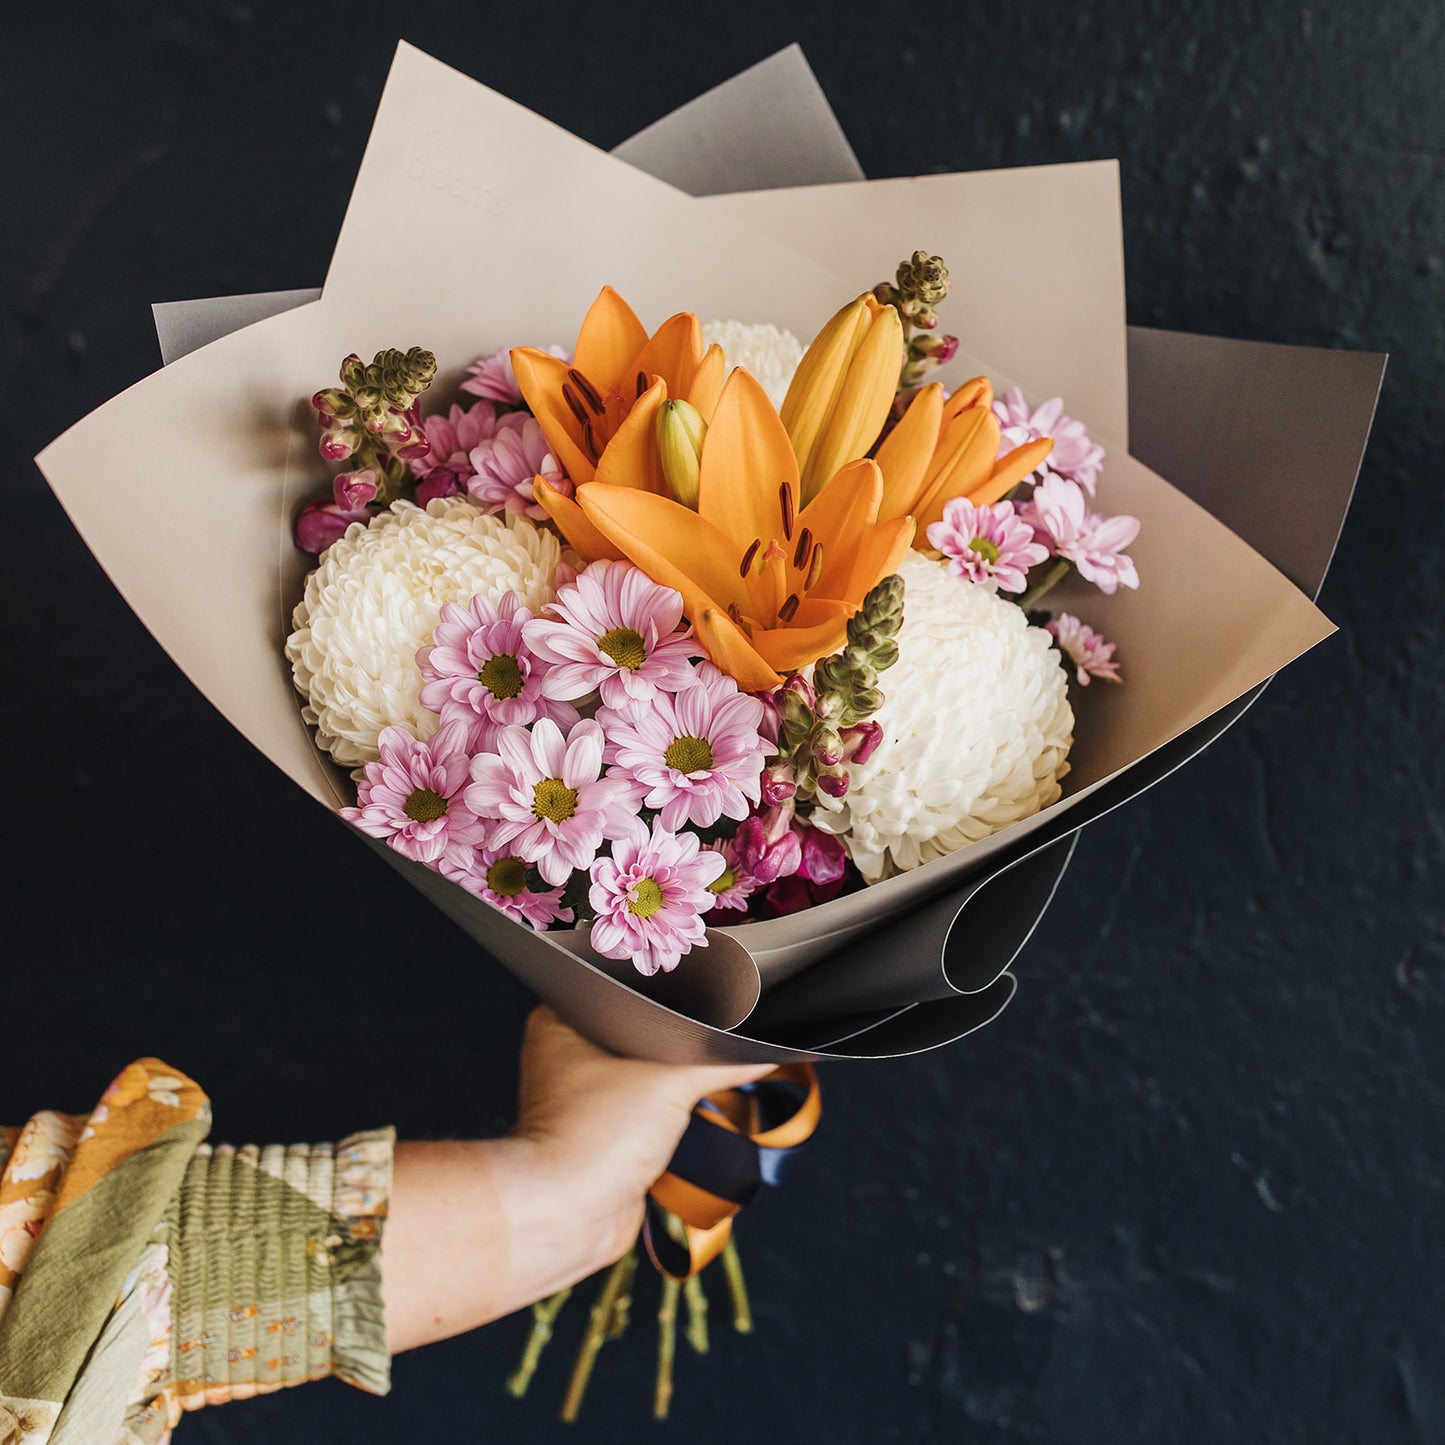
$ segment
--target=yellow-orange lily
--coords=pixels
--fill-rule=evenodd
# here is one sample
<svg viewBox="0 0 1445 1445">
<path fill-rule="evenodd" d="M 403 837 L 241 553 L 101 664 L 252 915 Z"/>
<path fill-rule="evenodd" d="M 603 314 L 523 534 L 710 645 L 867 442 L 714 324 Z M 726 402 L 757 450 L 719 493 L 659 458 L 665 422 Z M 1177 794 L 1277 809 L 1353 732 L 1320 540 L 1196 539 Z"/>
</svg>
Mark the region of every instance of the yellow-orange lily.
<svg viewBox="0 0 1445 1445">
<path fill-rule="evenodd" d="M 598 533 L 657 582 L 680 592 L 695 632 L 713 660 L 749 692 L 773 688 L 782 674 L 803 667 L 844 644 L 847 622 L 872 586 L 896 571 L 914 536 L 912 518 L 878 521 L 884 482 L 874 461 L 857 459 L 839 469 L 807 506 L 799 506 L 799 468 L 786 430 L 758 383 L 746 371 L 735 370 L 724 387 L 702 444 L 696 511 L 660 493 L 596 480 L 578 491 L 579 508 Z"/>
<path fill-rule="evenodd" d="M 993 392 L 987 377 L 978 377 L 966 382 L 945 399 L 941 384 L 929 384 L 916 395 L 904 415 L 878 449 L 876 459 L 884 478 L 884 494 L 879 516 L 885 518 L 913 515 L 920 535 L 941 518 L 946 502 L 962 496 L 979 506 L 994 503 L 1038 467 L 1053 447 L 1051 438 L 1032 441 L 999 456 L 1000 424 L 992 410 Z"/>
<path fill-rule="evenodd" d="M 724 361 L 720 347 L 703 348 L 697 316 L 682 312 L 666 320 L 650 338 L 628 303 L 610 287 L 604 287 L 583 321 L 571 363 L 534 348 L 518 347 L 510 353 L 520 392 L 540 424 L 557 459 L 578 490 L 596 481 L 666 493 L 653 436 L 657 410 L 669 397 L 688 401 L 705 420 L 711 417 L 723 385 Z M 535 496 L 574 547 L 590 558 L 617 555 L 591 527 L 575 501 L 539 478 L 535 484 Z"/>
<path fill-rule="evenodd" d="M 867 455 L 879 437 L 896 394 L 904 356 L 904 338 L 899 312 L 867 292 L 837 312 L 813 341 L 799 364 L 780 411 L 797 458 L 803 505 L 809 504 L 843 465 Z"/>
</svg>

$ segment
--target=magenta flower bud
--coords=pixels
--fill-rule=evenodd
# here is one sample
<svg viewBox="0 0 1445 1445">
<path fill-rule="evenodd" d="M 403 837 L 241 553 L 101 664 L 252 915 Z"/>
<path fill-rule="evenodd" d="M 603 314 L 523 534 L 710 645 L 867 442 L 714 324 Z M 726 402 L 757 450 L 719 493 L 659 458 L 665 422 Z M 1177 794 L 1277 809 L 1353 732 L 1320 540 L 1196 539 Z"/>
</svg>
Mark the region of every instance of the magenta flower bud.
<svg viewBox="0 0 1445 1445">
<path fill-rule="evenodd" d="M 845 753 L 843 741 L 839 733 L 831 727 L 820 727 L 812 747 L 812 755 L 822 769 L 832 769 L 837 767 L 844 761 Z"/>
<path fill-rule="evenodd" d="M 817 785 L 820 790 L 835 798 L 840 798 L 846 795 L 850 780 L 849 775 L 845 772 L 820 772 L 817 778 Z"/>
<path fill-rule="evenodd" d="M 796 782 L 790 767 L 785 762 L 778 762 L 764 770 L 760 782 L 762 803 L 769 808 L 788 802 L 795 797 L 797 790 Z"/>
<path fill-rule="evenodd" d="M 355 449 L 355 433 L 349 428 L 336 428 L 324 432 L 320 440 L 319 449 L 323 458 L 329 461 L 337 461 L 344 460 L 351 456 Z"/>
<path fill-rule="evenodd" d="M 761 884 L 765 885 L 796 871 L 801 858 L 801 847 L 790 827 L 790 812 L 775 808 L 765 817 L 755 815 L 744 820 L 735 836 L 734 845 L 745 869 Z"/>
<path fill-rule="evenodd" d="M 813 883 L 830 883 L 842 877 L 846 863 L 846 850 L 838 837 L 806 824 L 794 823 L 794 831 L 800 836 L 801 858 L 797 874 Z"/>
<path fill-rule="evenodd" d="M 462 490 L 454 473 L 444 467 L 435 470 L 425 478 L 416 483 L 415 491 L 417 505 L 425 508 L 432 499 L 459 494 Z"/>
<path fill-rule="evenodd" d="M 844 761 L 859 764 L 866 763 L 881 743 L 883 734 L 881 726 L 875 721 L 870 720 L 844 728 L 840 733 L 844 746 Z"/>
<path fill-rule="evenodd" d="M 355 518 L 342 512 L 331 502 L 313 502 L 304 507 L 295 522 L 294 537 L 296 546 L 304 552 L 318 556 L 344 534 Z"/>
<path fill-rule="evenodd" d="M 377 473 L 373 469 L 366 468 L 338 474 L 333 480 L 333 494 L 337 507 L 357 514 L 378 496 L 379 489 Z"/>
<path fill-rule="evenodd" d="M 810 682 L 800 673 L 794 672 L 786 680 L 778 690 L 779 693 L 788 693 L 800 699 L 808 709 L 813 709 L 816 704 L 816 694 Z"/>
</svg>

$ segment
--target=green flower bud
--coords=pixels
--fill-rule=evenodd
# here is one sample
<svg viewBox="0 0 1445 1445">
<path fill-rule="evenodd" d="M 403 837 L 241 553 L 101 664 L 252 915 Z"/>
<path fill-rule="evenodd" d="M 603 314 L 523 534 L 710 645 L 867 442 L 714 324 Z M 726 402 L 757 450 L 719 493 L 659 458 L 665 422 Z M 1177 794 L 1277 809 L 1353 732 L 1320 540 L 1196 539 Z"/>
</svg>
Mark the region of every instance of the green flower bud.
<svg viewBox="0 0 1445 1445">
<path fill-rule="evenodd" d="M 656 418 L 656 442 L 661 469 L 674 498 L 684 506 L 697 510 L 700 476 L 700 455 L 707 428 L 706 422 L 695 407 L 683 400 L 670 400 L 662 403 Z"/>
</svg>

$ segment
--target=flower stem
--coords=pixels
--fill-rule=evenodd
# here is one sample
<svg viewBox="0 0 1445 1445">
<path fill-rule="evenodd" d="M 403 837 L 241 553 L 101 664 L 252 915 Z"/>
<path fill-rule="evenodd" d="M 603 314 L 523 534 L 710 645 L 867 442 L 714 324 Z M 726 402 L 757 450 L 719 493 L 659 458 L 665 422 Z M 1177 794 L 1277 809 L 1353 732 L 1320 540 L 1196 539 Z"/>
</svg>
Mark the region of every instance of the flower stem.
<svg viewBox="0 0 1445 1445">
<path fill-rule="evenodd" d="M 523 1354 L 516 1370 L 507 1380 L 506 1387 L 512 1396 L 520 1399 L 525 1395 L 544 1349 L 551 1338 L 556 1317 L 572 1292 L 570 1286 L 532 1305 L 533 1325 Z"/>
<path fill-rule="evenodd" d="M 636 1273 L 638 1255 L 635 1247 L 620 1261 L 624 1266 L 623 1279 L 613 1304 L 611 1316 L 608 1323 L 606 1338 L 611 1341 L 620 1338 L 629 1324 L 632 1301 L 632 1289 Z"/>
<path fill-rule="evenodd" d="M 573 1369 L 561 1414 L 563 1420 L 570 1423 L 578 1418 L 597 1354 L 607 1337 L 619 1296 L 628 1282 L 631 1268 L 635 1268 L 635 1246 L 614 1264 L 608 1274 L 602 1290 L 592 1308 L 587 1331 Z"/>
<path fill-rule="evenodd" d="M 1066 577 L 1071 569 L 1070 561 L 1059 557 L 1042 579 L 1027 590 L 1016 602 L 1026 615 L 1049 591 Z"/>
<path fill-rule="evenodd" d="M 683 1288 L 688 1314 L 687 1338 L 696 1354 L 707 1354 L 709 1350 L 708 1301 L 699 1276 L 695 1275 L 685 1280 Z"/>
<path fill-rule="evenodd" d="M 722 1263 L 732 1306 L 734 1327 L 739 1334 L 751 1334 L 753 1327 L 750 1302 L 742 1269 L 740 1257 L 734 1239 L 729 1237 L 722 1255 Z"/>
<path fill-rule="evenodd" d="M 654 1404 L 654 1418 L 662 1420 L 668 1417 L 673 1390 L 673 1369 L 675 1354 L 677 1301 L 682 1288 L 679 1281 L 665 1276 L 662 1283 L 661 1303 L 658 1314 L 659 1344 Z"/>
</svg>

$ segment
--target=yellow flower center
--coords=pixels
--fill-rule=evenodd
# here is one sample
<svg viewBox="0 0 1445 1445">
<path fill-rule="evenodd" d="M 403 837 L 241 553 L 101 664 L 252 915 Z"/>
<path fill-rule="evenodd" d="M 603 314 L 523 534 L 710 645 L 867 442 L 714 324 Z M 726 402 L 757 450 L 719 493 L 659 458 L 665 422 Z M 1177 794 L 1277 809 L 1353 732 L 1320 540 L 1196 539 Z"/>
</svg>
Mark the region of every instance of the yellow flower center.
<svg viewBox="0 0 1445 1445">
<path fill-rule="evenodd" d="M 637 881 L 632 887 L 628 904 L 628 911 L 635 916 L 644 919 L 650 918 L 662 908 L 664 901 L 664 896 L 659 885 L 652 877 L 648 876 Z"/>
<path fill-rule="evenodd" d="M 664 753 L 664 761 L 669 767 L 684 773 L 691 773 L 710 769 L 715 761 L 708 739 L 685 735 L 674 739 Z"/>
<path fill-rule="evenodd" d="M 543 818 L 559 823 L 571 818 L 577 812 L 578 794 L 576 790 L 567 786 L 560 778 L 546 778 L 534 784 L 534 797 L 533 812 L 536 817 Z"/>
<path fill-rule="evenodd" d="M 526 865 L 520 858 L 509 856 L 497 860 L 488 867 L 486 875 L 487 886 L 500 897 L 515 897 L 526 890 Z"/>
<path fill-rule="evenodd" d="M 713 882 L 707 885 L 708 890 L 718 895 L 734 887 L 737 881 L 736 873 L 731 866 L 725 864 L 723 871 Z"/>
<path fill-rule="evenodd" d="M 420 788 L 412 791 L 403 805 L 403 812 L 408 819 L 417 822 L 427 822 L 437 820 L 445 816 L 447 812 L 447 800 L 432 789 Z"/>
<path fill-rule="evenodd" d="M 974 537 L 967 546 L 988 564 L 993 564 L 998 561 L 1000 554 L 999 549 L 993 541 L 984 537 Z"/>
<path fill-rule="evenodd" d="M 498 654 L 489 658 L 477 675 L 479 681 L 486 687 L 493 697 L 506 700 L 517 697 L 522 690 L 524 683 L 523 675 L 516 657 L 509 654 Z"/>
<path fill-rule="evenodd" d="M 646 659 L 646 647 L 640 634 L 629 628 L 611 628 L 602 634 L 597 641 L 598 648 L 621 667 L 634 671 L 641 667 Z"/>
</svg>

